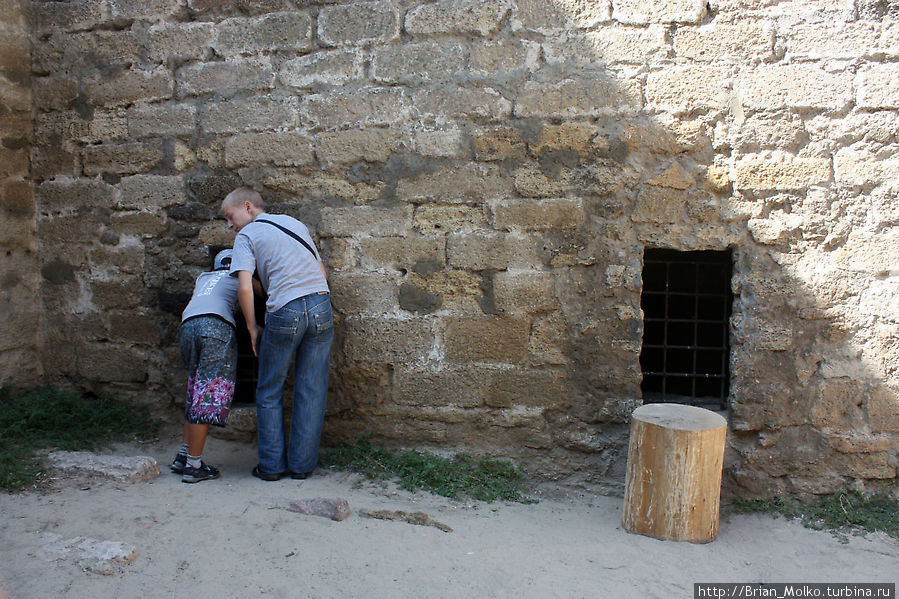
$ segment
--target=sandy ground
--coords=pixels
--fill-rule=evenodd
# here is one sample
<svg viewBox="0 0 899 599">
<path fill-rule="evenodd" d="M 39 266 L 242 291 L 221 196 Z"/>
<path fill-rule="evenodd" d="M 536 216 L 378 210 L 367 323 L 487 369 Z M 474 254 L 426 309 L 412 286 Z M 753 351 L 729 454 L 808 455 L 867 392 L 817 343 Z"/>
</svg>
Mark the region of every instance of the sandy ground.
<svg viewBox="0 0 899 599">
<path fill-rule="evenodd" d="M 718 540 L 705 545 L 660 541 L 621 530 L 621 499 L 578 492 L 540 493 L 537 504 L 493 503 L 459 501 L 360 482 L 353 474 L 320 472 L 306 481 L 263 482 L 250 476 L 256 449 L 249 444 L 210 439 L 204 457 L 223 471 L 222 479 L 186 485 L 166 468 L 178 438 L 168 432 L 159 443 L 116 448 L 157 458 L 163 474 L 153 482 L 133 484 L 60 480 L 50 491 L 0 496 L 0 598 L 141 598 L 162 597 L 409 598 L 693 597 L 694 582 L 896 582 L 899 577 L 899 542 L 880 534 L 851 538 L 844 544 L 829 533 L 810 530 L 795 522 L 758 515 L 722 515 Z M 59 553 L 59 546 L 80 538 L 120 542 L 137 550 L 131 563 L 114 563 L 109 574 L 96 573 L 75 552 Z M 346 498 L 354 514 L 342 521 L 298 514 L 276 507 L 298 499 L 317 497 Z M 398 510 L 424 513 L 453 530 L 361 517 L 362 510 Z"/>
</svg>

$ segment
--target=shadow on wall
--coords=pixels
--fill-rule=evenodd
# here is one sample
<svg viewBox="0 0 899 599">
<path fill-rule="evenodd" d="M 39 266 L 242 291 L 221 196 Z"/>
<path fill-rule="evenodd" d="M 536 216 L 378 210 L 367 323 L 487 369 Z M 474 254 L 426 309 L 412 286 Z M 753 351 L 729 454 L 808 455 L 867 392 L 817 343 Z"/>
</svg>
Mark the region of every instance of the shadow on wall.
<svg viewBox="0 0 899 599">
<path fill-rule="evenodd" d="M 369 432 L 382 443 L 468 449 L 515 457 L 548 478 L 616 490 L 623 484 L 628 414 L 640 404 L 641 278 L 644 248 L 733 250 L 728 481 L 733 493 L 826 492 L 848 483 L 895 482 L 899 423 L 896 340 L 896 107 L 889 84 L 879 84 L 894 67 L 896 22 L 845 2 L 725 0 L 710 4 L 693 0 L 538 1 L 324 4 L 274 13 L 242 3 L 183 9 L 175 0 L 114 15 L 102 3 L 44 3 L 38 7 L 34 64 L 37 115 L 33 159 L 43 264 L 74 275 L 43 280 L 47 371 L 76 379 L 97 376 L 137 395 L 167 391 L 180 398 L 175 318 L 162 301 L 188 291 L 209 244 L 231 243 L 222 223 L 213 220 L 221 197 L 240 183 L 260 188 L 274 212 L 288 212 L 316 228 L 329 268 L 339 321 L 326 432 L 332 441 Z"/>
<path fill-rule="evenodd" d="M 33 190 L 29 178 L 29 148 L 31 141 L 32 94 L 28 70 L 30 41 L 27 23 L 22 14 L 24 9 L 20 2 L 8 2 L 0 12 L 0 31 L 3 35 L 0 51 L 0 226 L 4 232 L 0 240 L 0 357 L 0 384 L 13 381 L 23 384 L 36 384 L 41 378 L 39 336 L 41 315 L 39 304 L 34 301 L 40 287 L 39 260 L 36 254 L 35 219 Z"/>
</svg>

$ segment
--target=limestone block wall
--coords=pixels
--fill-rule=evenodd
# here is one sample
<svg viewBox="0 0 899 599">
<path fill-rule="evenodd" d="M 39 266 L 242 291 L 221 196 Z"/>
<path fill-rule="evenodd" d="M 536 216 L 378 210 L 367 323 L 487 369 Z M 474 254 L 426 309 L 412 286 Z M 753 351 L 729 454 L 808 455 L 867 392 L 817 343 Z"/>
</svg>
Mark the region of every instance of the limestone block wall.
<svg viewBox="0 0 899 599">
<path fill-rule="evenodd" d="M 39 300 L 40 270 L 35 233 L 35 215 L 33 189 L 30 179 L 30 149 L 32 141 L 32 102 L 30 60 L 31 44 L 29 12 L 29 2 L 11 0 L 0 3 L 0 231 L 0 369 L 0 381 L 6 382 L 8 377 L 22 384 L 34 384 L 41 374 L 40 339 L 41 306 Z"/>
<path fill-rule="evenodd" d="M 13 94 L 21 111 L 33 110 L 33 128 L 10 143 L 30 146 L 39 269 L 9 269 L 17 275 L 40 270 L 39 301 L 12 298 L 18 307 L 40 305 L 40 366 L 48 376 L 83 384 L 92 380 L 156 405 L 180 403 L 184 379 L 176 349 L 179 312 L 208 256 L 205 246 L 232 240 L 216 213 L 221 197 L 239 183 L 259 188 L 273 212 L 287 212 L 311 225 L 326 257 L 339 318 L 326 432 L 331 440 L 369 434 L 388 444 L 474 451 L 516 457 L 544 477 L 617 489 L 623 484 L 628 415 L 640 403 L 643 248 L 731 250 L 734 256 L 729 449 L 725 481 L 734 493 L 831 491 L 844 484 L 895 484 L 899 457 L 899 289 L 899 138 L 899 15 L 894 3 L 869 0 L 595 0 L 386 0 L 367 2 L 287 0 L 74 0 L 31 3 L 31 90 Z M 31 223 L 31 189 L 25 186 L 21 223 Z M 4 364 L 27 350 L 2 347 Z M 4 181 L 26 181 L 28 171 L 18 170 Z"/>
</svg>

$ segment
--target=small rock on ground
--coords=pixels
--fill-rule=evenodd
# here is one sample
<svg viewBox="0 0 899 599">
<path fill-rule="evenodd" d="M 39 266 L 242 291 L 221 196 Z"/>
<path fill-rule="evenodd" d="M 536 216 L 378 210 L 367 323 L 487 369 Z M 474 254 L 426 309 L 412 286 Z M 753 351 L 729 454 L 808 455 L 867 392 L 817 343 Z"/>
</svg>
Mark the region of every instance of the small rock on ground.
<svg viewBox="0 0 899 599">
<path fill-rule="evenodd" d="M 85 571 L 106 575 L 114 574 L 116 566 L 130 564 L 139 554 L 133 546 L 119 541 L 104 541 L 79 536 L 71 539 L 63 539 L 58 535 L 47 533 L 44 537 L 45 542 L 41 548 L 44 555 L 51 560 L 72 560 Z"/>
<path fill-rule="evenodd" d="M 378 510 L 374 511 L 366 510 L 360 510 L 360 515 L 370 518 L 401 521 L 416 525 L 427 526 L 431 526 L 448 533 L 454 531 L 451 527 L 438 521 L 431 519 L 425 512 L 412 512 L 410 513 L 399 510 L 394 511 L 390 510 Z"/>
<path fill-rule="evenodd" d="M 135 483 L 148 481 L 157 478 L 160 474 L 157 462 L 154 458 L 147 456 L 132 456 L 108 455 L 86 452 L 55 451 L 48 454 L 47 459 L 48 466 L 64 474 L 71 475 L 85 475 L 109 478 L 119 482 Z"/>
<path fill-rule="evenodd" d="M 350 516 L 351 512 L 348 501 L 342 498 L 309 498 L 291 502 L 282 509 L 303 514 L 326 517 L 336 521 L 340 521 L 344 520 Z"/>
</svg>

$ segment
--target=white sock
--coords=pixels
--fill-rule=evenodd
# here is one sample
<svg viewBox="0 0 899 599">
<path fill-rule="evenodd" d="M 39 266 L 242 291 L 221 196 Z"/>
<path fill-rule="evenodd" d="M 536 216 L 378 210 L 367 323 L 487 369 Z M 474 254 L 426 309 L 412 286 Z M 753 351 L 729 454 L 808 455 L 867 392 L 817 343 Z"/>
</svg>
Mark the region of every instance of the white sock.
<svg viewBox="0 0 899 599">
<path fill-rule="evenodd" d="M 194 456 L 188 455 L 187 460 L 187 465 L 192 468 L 199 468 L 202 463 L 201 456 Z"/>
</svg>

